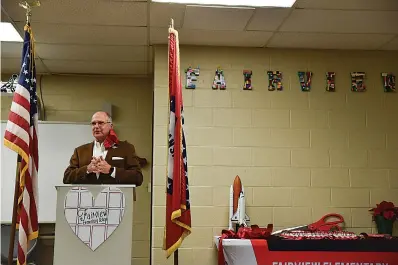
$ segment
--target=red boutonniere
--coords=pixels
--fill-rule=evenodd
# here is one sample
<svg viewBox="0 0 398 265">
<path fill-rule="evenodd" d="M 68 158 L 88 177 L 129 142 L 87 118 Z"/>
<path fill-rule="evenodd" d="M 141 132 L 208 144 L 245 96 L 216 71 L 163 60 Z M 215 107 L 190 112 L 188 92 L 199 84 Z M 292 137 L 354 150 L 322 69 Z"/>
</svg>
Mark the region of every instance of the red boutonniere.
<svg viewBox="0 0 398 265">
<path fill-rule="evenodd" d="M 117 136 L 114 130 L 112 129 L 111 129 L 107 137 L 104 142 L 104 146 L 107 150 L 108 149 L 119 143 L 118 137 Z"/>
</svg>

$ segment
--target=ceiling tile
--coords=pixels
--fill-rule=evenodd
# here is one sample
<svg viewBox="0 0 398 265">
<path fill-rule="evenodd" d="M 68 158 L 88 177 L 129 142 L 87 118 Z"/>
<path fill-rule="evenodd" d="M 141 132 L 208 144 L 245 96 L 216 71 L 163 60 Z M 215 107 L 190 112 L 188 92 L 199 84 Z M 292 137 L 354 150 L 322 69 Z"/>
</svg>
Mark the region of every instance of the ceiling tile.
<svg viewBox="0 0 398 265">
<path fill-rule="evenodd" d="M 86 61 L 90 60 L 97 61 L 147 61 L 147 46 L 108 46 L 86 45 L 71 45 L 49 44 L 36 44 L 36 50 L 42 59 L 61 60 L 77 60 Z"/>
<path fill-rule="evenodd" d="M 200 30 L 196 30 L 180 29 L 179 32 L 179 40 L 181 45 L 194 45 L 217 46 L 230 46 L 253 47 L 263 47 L 268 40 L 272 36 L 273 32 L 251 31 L 222 31 Z M 168 44 L 168 33 L 167 28 L 151 28 L 151 44 Z"/>
<path fill-rule="evenodd" d="M 398 36 L 396 36 L 396 37 L 386 44 L 381 47 L 382 50 L 398 50 Z"/>
<path fill-rule="evenodd" d="M 111 62 L 113 63 L 105 62 L 76 61 L 58 60 L 44 60 L 45 64 L 52 73 L 87 74 L 104 74 L 127 75 L 143 75 L 147 74 L 147 62 Z"/>
<path fill-rule="evenodd" d="M 184 19 L 183 28 L 186 29 L 192 29 L 215 30 L 244 30 L 246 25 L 253 13 L 255 9 L 221 8 L 208 7 L 192 6 L 187 6 Z"/>
<path fill-rule="evenodd" d="M 129 27 L 107 26 L 68 25 L 56 24 L 35 23 L 32 27 L 33 32 L 36 42 L 41 43 L 75 44 L 90 44 L 113 45 L 147 45 L 147 29 L 144 27 Z M 18 24 L 20 28 L 23 28 L 23 24 Z"/>
<path fill-rule="evenodd" d="M 2 58 L 1 61 L 1 71 L 2 73 L 19 74 L 21 67 L 21 58 Z M 47 73 L 46 69 L 43 64 L 40 60 L 37 60 L 35 61 L 36 65 L 36 73 L 39 74 L 43 73 Z"/>
<path fill-rule="evenodd" d="M 143 2 L 110 1 L 94 0 L 67 0 L 41 0 L 41 7 L 36 7 L 32 9 L 32 23 L 36 22 L 57 23 L 65 23 L 99 25 L 114 25 L 137 26 L 146 26 L 147 22 L 147 3 Z M 18 5 L 18 1 L 3 1 L 2 5 L 14 21 L 25 22 L 25 10 Z"/>
<path fill-rule="evenodd" d="M 374 11 L 379 10 L 383 10 L 387 11 L 390 10 L 394 10 L 398 11 L 398 1 L 394 0 L 348 0 L 350 1 L 344 0 L 332 0 L 334 1 L 326 0 L 297 0 L 295 6 L 295 7 L 299 8 L 312 9 L 336 9 L 343 10 L 341 9 L 352 10 L 372 10 Z"/>
<path fill-rule="evenodd" d="M 398 12 L 392 11 L 349 11 L 327 10 L 294 10 L 281 27 L 279 31 L 300 32 L 320 32 L 343 33 L 373 33 L 377 34 L 388 33 L 398 33 Z"/>
<path fill-rule="evenodd" d="M 184 15 L 185 9 L 185 5 L 179 4 L 157 3 L 151 3 L 150 8 L 150 26 L 153 27 L 168 27 L 170 23 L 170 19 L 173 18 L 175 27 L 181 27 Z"/>
<path fill-rule="evenodd" d="M 168 28 L 163 28 L 151 27 L 150 30 L 150 45 L 163 44 L 168 44 Z M 182 29 L 175 28 L 178 31 L 180 39 L 180 45 L 181 43 L 181 33 Z"/>
<path fill-rule="evenodd" d="M 266 47 L 291 48 L 299 48 L 322 49 L 367 49 L 372 50 L 377 49 L 384 43 L 390 40 L 394 35 L 387 35 L 360 34 L 339 34 L 305 33 L 289 33 L 281 32 L 274 35 Z"/>
<path fill-rule="evenodd" d="M 11 22 L 11 21 L 6 14 L 2 8 L 1 11 L 1 21 L 4 22 Z M 3 1 L 2 4 L 3 6 Z"/>
<path fill-rule="evenodd" d="M 257 8 L 254 12 L 254 14 L 252 18 L 247 27 L 247 30 L 255 30 L 272 31 L 277 30 L 277 29 L 283 21 L 289 14 L 291 11 L 291 9 L 281 8 Z"/>
<path fill-rule="evenodd" d="M 294 9 L 269 8 L 245 9 L 198 6 L 187 6 L 182 4 L 152 3 L 142 0 L 41 0 L 41 7 L 33 8 L 32 25 L 35 39 L 37 44 L 36 51 L 50 70 L 57 73 L 102 74 L 131 74 L 144 75 L 153 72 L 152 62 L 153 58 L 152 47 L 147 44 L 167 44 L 170 18 L 174 19 L 175 28 L 179 31 L 180 45 L 263 47 L 268 42 L 267 47 L 325 49 L 333 49 L 398 50 L 398 27 L 398 0 L 297 0 Z M 22 48 L 20 43 L 1 43 L 2 72 L 15 73 L 19 72 Z M 25 14 L 24 10 L 18 6 L 18 0 L 3 0 L 2 5 L 2 22 L 6 19 L 8 14 L 17 22 L 19 32 L 23 33 Z M 39 73 L 45 72 L 45 67 L 40 60 L 36 60 Z M 148 21 L 152 27 L 149 32 L 146 28 Z M 148 18 L 147 7 L 152 12 Z M 273 34 L 280 27 L 280 33 Z"/>
</svg>

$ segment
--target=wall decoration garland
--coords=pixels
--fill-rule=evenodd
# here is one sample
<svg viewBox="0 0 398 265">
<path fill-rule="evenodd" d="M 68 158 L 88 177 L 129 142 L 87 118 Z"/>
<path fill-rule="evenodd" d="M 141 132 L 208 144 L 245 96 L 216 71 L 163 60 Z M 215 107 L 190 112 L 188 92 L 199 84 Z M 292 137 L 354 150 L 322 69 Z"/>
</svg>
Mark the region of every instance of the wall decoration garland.
<svg viewBox="0 0 398 265">
<path fill-rule="evenodd" d="M 298 72 L 299 80 L 302 92 L 303 91 L 310 91 L 311 87 L 311 82 L 312 72 L 304 72 L 300 71 Z"/>
<path fill-rule="evenodd" d="M 277 90 L 280 91 L 283 89 L 282 82 L 282 72 L 278 71 L 267 71 L 268 77 L 268 82 L 269 82 L 268 86 L 268 90 L 271 91 Z"/>
<path fill-rule="evenodd" d="M 224 75 L 223 70 L 219 67 L 218 66 L 215 72 L 215 75 L 212 87 L 213 90 L 219 89 L 221 90 L 225 90 L 226 88 L 226 84 Z"/>
<path fill-rule="evenodd" d="M 364 92 L 367 88 L 365 83 L 366 73 L 364 72 L 350 72 L 351 78 L 351 91 L 356 92 Z M 268 79 L 268 91 L 283 91 L 282 76 L 282 71 L 267 71 Z M 196 68 L 189 67 L 185 69 L 186 79 L 185 89 L 195 89 L 198 78 L 200 75 L 200 70 L 199 66 Z M 381 74 L 384 92 L 396 92 L 396 76 L 390 72 L 382 72 Z M 221 67 L 217 67 L 215 73 L 212 86 L 213 91 L 218 89 L 225 90 L 226 88 L 226 82 L 224 72 Z M 298 71 L 298 75 L 301 89 L 303 91 L 310 91 L 313 73 L 310 71 L 305 72 L 303 71 Z M 336 72 L 325 72 L 326 80 L 326 91 L 331 92 L 335 92 L 336 90 L 335 82 Z M 244 69 L 243 72 L 244 81 L 243 90 L 253 90 L 252 81 L 253 70 Z"/>
<path fill-rule="evenodd" d="M 381 74 L 383 81 L 384 92 L 396 92 L 395 83 L 395 75 L 394 75 L 391 73 L 383 73 Z"/>
<path fill-rule="evenodd" d="M 351 90 L 355 92 L 362 92 L 366 91 L 366 86 L 364 82 L 365 76 L 366 75 L 365 72 L 351 72 Z"/>
<path fill-rule="evenodd" d="M 250 70 L 243 70 L 244 82 L 243 90 L 251 90 L 253 89 L 252 84 L 251 78 L 252 74 L 252 71 Z"/>
<path fill-rule="evenodd" d="M 326 72 L 326 81 L 327 79 L 326 87 L 326 91 L 333 92 L 335 91 L 335 74 L 336 76 L 335 72 Z"/>
<path fill-rule="evenodd" d="M 194 83 L 199 79 L 197 78 L 200 74 L 199 66 L 198 68 L 192 68 L 190 65 L 186 70 L 185 68 L 186 78 L 186 84 L 185 88 L 188 89 L 194 89 L 196 88 L 196 84 Z"/>
</svg>

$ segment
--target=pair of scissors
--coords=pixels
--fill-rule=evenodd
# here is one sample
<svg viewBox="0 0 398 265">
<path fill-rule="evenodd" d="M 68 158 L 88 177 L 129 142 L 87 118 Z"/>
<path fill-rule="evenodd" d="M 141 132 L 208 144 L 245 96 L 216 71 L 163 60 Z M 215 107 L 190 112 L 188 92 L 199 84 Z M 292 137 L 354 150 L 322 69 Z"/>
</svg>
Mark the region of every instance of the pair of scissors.
<svg viewBox="0 0 398 265">
<path fill-rule="evenodd" d="M 331 213 L 333 214 L 328 214 L 324 216 L 319 220 L 309 225 L 308 226 L 308 230 L 315 231 L 335 231 L 333 230 L 341 231 L 341 227 L 338 225 L 344 223 L 344 217 L 339 214 Z M 338 220 L 332 221 L 327 221 L 328 218 L 334 218 Z"/>
<path fill-rule="evenodd" d="M 284 229 L 273 232 L 272 235 L 275 235 L 280 234 L 283 232 L 291 231 L 295 230 L 312 231 L 335 231 L 333 230 L 341 231 L 341 226 L 340 228 L 339 224 L 344 223 L 344 219 L 342 215 L 334 213 L 329 214 L 325 215 L 322 218 L 315 222 L 308 225 L 303 225 Z M 326 220 L 330 218 L 338 219 L 334 221 L 328 221 Z"/>
</svg>

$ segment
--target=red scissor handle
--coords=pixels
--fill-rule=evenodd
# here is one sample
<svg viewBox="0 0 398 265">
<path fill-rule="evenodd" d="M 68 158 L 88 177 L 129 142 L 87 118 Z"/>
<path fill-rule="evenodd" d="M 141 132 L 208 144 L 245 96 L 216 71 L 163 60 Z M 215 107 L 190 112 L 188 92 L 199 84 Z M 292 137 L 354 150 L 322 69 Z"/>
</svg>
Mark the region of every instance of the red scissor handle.
<svg viewBox="0 0 398 265">
<path fill-rule="evenodd" d="M 341 227 L 337 224 L 343 223 L 344 221 L 344 217 L 339 214 L 332 213 L 324 216 L 319 220 L 309 225 L 308 226 L 309 230 L 314 231 L 330 231 L 334 229 L 341 231 Z M 328 218 L 336 218 L 339 220 L 333 221 L 327 221 Z"/>
</svg>

